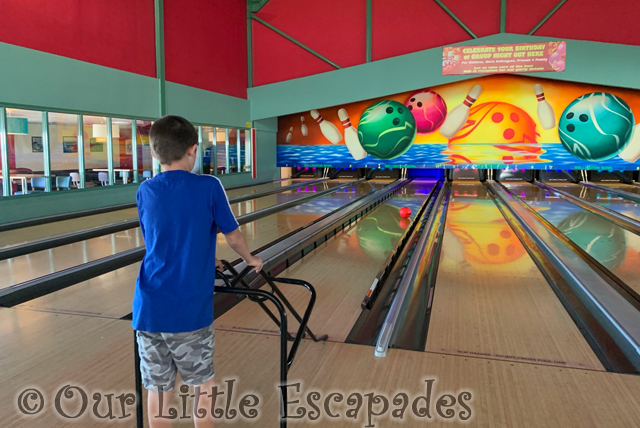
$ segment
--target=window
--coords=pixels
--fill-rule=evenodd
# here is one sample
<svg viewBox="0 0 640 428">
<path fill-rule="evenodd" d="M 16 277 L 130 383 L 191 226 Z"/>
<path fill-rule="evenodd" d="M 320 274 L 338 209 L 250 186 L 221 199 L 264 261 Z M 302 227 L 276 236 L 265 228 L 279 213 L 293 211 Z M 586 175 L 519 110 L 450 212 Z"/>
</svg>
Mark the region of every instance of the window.
<svg viewBox="0 0 640 428">
<path fill-rule="evenodd" d="M 83 116 L 84 151 L 85 157 L 85 187 L 105 186 L 109 184 L 108 171 L 108 154 L 107 143 L 106 118 L 97 116 Z"/>
<path fill-rule="evenodd" d="M 82 148 L 78 144 L 78 115 L 73 114 L 55 113 L 49 113 L 48 116 L 50 153 L 52 182 L 56 190 L 67 190 L 81 187 L 81 183 L 79 169 L 83 153 Z"/>
<path fill-rule="evenodd" d="M 229 172 L 227 169 L 228 161 L 227 155 L 228 139 L 228 130 L 224 128 L 216 128 L 216 173 L 219 174 L 225 174 Z"/>
<path fill-rule="evenodd" d="M 21 194 L 43 192 L 50 189 L 50 183 L 46 183 L 50 178 L 45 175 L 45 143 L 43 142 L 42 121 L 43 114 L 39 111 L 7 108 L 7 151 L 11 180 L 12 193 Z"/>
<path fill-rule="evenodd" d="M 113 118 L 112 121 L 113 162 L 114 174 L 114 185 L 127 184 L 133 181 L 133 159 L 132 120 L 128 119 L 123 119 Z"/>
<path fill-rule="evenodd" d="M 149 135 L 152 122 L 143 120 L 137 120 L 136 123 L 137 138 L 138 170 L 138 182 L 144 181 L 144 180 L 152 177 L 153 159 L 151 155 Z"/>
<path fill-rule="evenodd" d="M 201 126 L 202 145 L 203 155 L 203 167 L 202 174 L 214 174 L 216 169 L 216 145 L 214 145 L 214 128 L 210 126 Z"/>
</svg>

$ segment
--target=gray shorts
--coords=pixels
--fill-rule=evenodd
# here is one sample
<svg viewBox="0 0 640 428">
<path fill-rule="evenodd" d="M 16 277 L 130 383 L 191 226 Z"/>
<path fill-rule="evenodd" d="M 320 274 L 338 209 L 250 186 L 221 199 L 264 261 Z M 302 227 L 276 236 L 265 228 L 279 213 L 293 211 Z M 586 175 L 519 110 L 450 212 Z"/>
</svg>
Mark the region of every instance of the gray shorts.
<svg viewBox="0 0 640 428">
<path fill-rule="evenodd" d="M 146 389 L 153 391 L 171 391 L 175 385 L 176 372 L 180 372 L 181 380 L 186 384 L 195 386 L 200 385 L 214 377 L 215 372 L 213 359 L 214 343 L 214 331 L 213 324 L 201 329 L 189 332 L 179 333 L 153 333 L 137 331 L 137 340 L 141 362 L 141 370 L 143 382 Z"/>
</svg>

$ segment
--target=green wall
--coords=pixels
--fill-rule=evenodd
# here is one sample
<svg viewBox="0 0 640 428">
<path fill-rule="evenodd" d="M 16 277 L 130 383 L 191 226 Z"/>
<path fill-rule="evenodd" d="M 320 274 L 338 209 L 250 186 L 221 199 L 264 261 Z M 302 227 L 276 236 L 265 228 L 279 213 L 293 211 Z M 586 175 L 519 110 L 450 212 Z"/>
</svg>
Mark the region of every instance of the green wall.
<svg viewBox="0 0 640 428">
<path fill-rule="evenodd" d="M 248 95 L 251 102 L 251 114 L 253 120 L 279 116 L 358 101 L 472 78 L 478 76 L 443 76 L 441 67 L 442 61 L 442 48 L 440 47 L 324 73 L 248 89 Z M 640 46 L 623 45 L 571 40 L 567 40 L 566 71 L 557 73 L 532 73 L 526 75 L 562 80 L 640 89 Z M 560 39 L 512 34 L 499 34 L 456 44 L 469 45 L 536 42 Z"/>
<path fill-rule="evenodd" d="M 0 106 L 46 109 L 63 112 L 74 112 L 146 119 L 159 117 L 159 87 L 157 79 L 0 42 Z M 94 188 L 75 191 L 5 197 L 0 198 L 0 223 L 60 213 L 96 208 L 135 201 L 136 184 L 104 188 Z M 251 118 L 248 100 L 216 93 L 166 81 L 165 90 L 167 113 L 181 115 L 196 123 L 209 124 L 230 127 L 246 127 Z M 275 133 L 272 141 L 264 137 L 259 150 L 258 179 L 252 180 L 250 172 L 220 177 L 225 186 L 236 186 L 269 180 L 276 176 L 275 163 Z"/>
<path fill-rule="evenodd" d="M 138 185 L 134 184 L 127 184 L 106 188 L 98 187 L 83 189 L 7 197 L 0 198 L 0 224 L 45 216 L 99 208 L 115 205 L 135 202 L 135 197 Z"/>
</svg>

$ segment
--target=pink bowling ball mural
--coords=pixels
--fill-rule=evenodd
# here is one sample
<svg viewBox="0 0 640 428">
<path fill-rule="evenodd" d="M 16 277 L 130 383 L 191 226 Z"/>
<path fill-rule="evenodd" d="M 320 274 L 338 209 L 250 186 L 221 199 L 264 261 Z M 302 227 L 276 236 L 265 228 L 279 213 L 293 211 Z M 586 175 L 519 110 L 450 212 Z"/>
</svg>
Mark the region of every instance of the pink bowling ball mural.
<svg viewBox="0 0 640 428">
<path fill-rule="evenodd" d="M 447 107 L 445 101 L 440 95 L 433 91 L 424 90 L 413 94 L 405 101 L 405 105 L 411 112 L 415 118 L 418 134 L 429 134 L 438 130 L 446 118 L 447 112 Z"/>
</svg>

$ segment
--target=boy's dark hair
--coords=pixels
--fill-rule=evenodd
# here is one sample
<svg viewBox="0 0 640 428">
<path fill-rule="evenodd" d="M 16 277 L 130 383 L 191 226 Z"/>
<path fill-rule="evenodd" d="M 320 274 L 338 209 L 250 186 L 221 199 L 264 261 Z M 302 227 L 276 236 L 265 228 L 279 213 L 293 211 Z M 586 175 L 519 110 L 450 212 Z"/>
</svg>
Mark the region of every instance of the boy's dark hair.
<svg viewBox="0 0 640 428">
<path fill-rule="evenodd" d="M 183 117 L 171 115 L 167 115 L 155 121 L 151 127 L 149 136 L 151 146 L 160 164 L 168 165 L 178 160 L 182 159 L 189 148 L 198 143 L 198 135 L 193 125 Z"/>
</svg>

